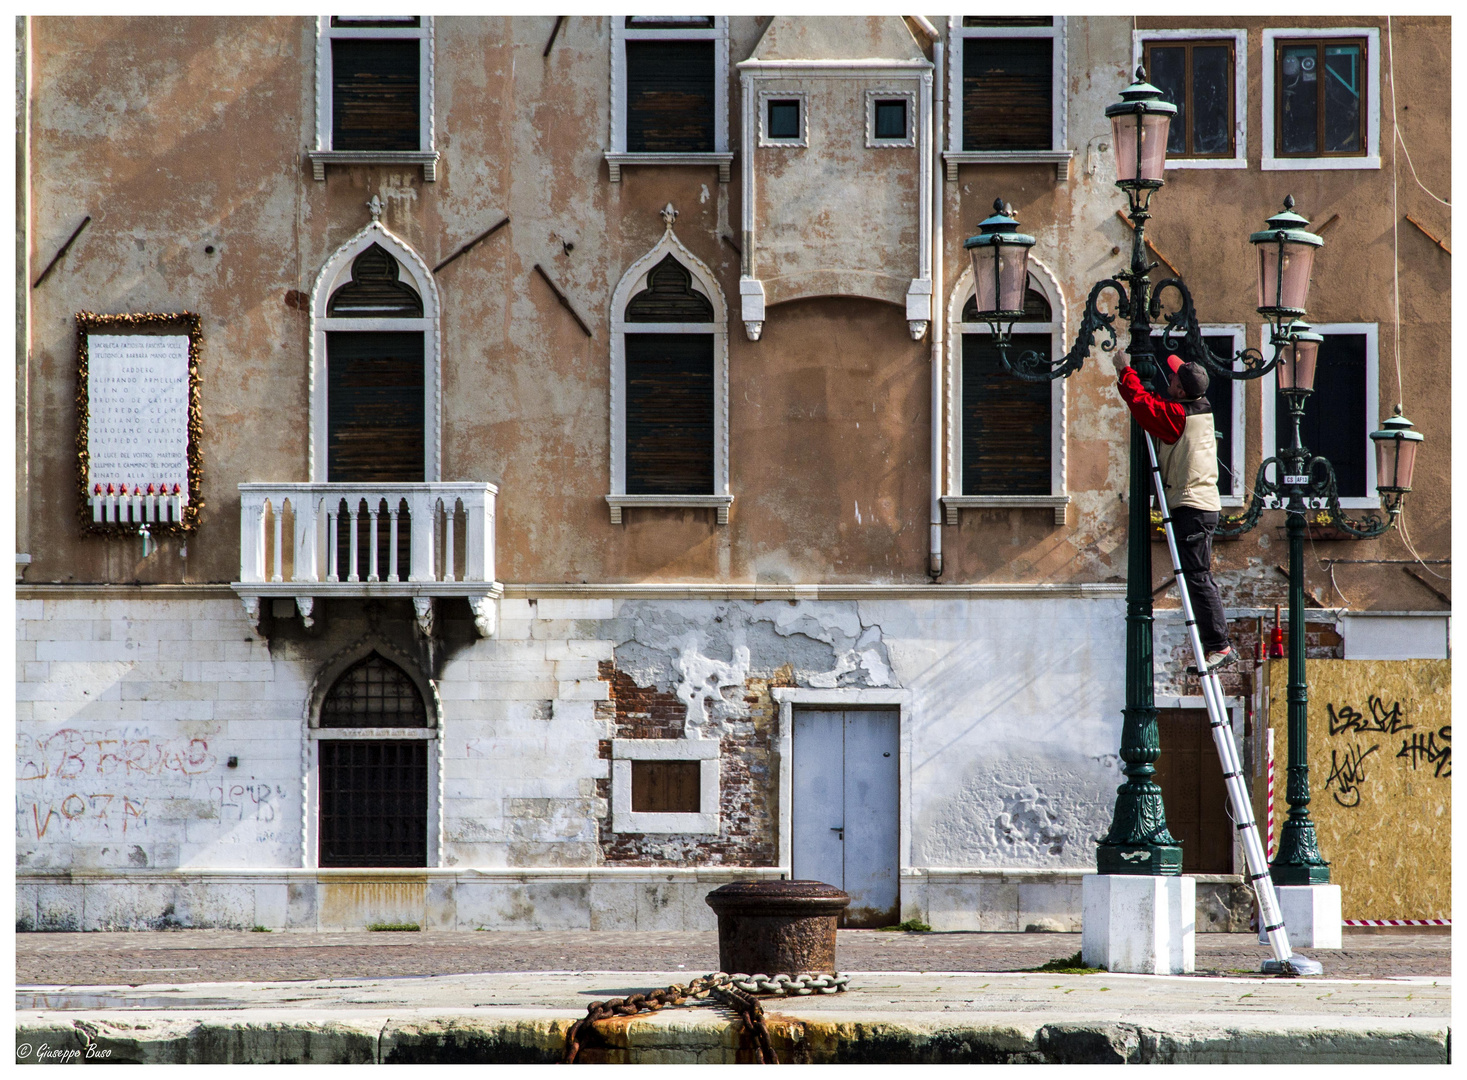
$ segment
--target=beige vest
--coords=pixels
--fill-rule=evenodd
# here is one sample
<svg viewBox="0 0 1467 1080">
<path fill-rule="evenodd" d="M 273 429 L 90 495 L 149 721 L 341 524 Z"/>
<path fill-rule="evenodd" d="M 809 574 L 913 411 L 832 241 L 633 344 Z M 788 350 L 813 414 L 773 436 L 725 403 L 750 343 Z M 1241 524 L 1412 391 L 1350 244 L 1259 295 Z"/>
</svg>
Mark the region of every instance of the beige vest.
<svg viewBox="0 0 1467 1080">
<path fill-rule="evenodd" d="M 1174 444 L 1158 443 L 1158 460 L 1169 506 L 1186 506 L 1209 511 L 1220 511 L 1221 505 L 1217 486 L 1219 476 L 1213 415 L 1209 411 L 1195 413 L 1187 417 L 1182 435 Z"/>
</svg>

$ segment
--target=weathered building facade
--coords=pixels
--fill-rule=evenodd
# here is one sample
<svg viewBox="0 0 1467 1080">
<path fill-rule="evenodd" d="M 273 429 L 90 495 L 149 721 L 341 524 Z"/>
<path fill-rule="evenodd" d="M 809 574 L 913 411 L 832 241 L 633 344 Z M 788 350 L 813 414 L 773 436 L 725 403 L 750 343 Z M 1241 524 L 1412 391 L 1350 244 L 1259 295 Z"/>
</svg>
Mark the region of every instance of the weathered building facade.
<svg viewBox="0 0 1467 1080">
<path fill-rule="evenodd" d="M 1450 563 L 1449 265 L 1449 184 L 1447 19 L 571 18 L 23 19 L 20 26 L 20 229 L 17 468 L 17 920 L 36 929 L 206 925 L 330 928 L 399 921 L 446 928 L 674 928 L 712 925 L 703 895 L 729 879 L 795 874 L 843 884 L 856 898 L 855 924 L 920 919 L 939 929 L 1078 929 L 1080 888 L 1120 782 L 1128 422 L 1106 360 L 1034 392 L 995 366 L 960 243 L 1000 196 L 1037 238 L 1022 336 L 1064 352 L 1092 282 L 1118 269 L 1129 250 L 1103 113 L 1143 58 L 1193 110 L 1149 230 L 1157 259 L 1186 275 L 1212 338 L 1261 346 L 1248 235 L 1292 193 L 1324 239 L 1309 310 L 1341 372 L 1318 427 L 1358 509 L 1376 503 L 1367 436 L 1399 401 L 1427 440 L 1401 531 L 1355 544 L 1316 529 L 1308 577 L 1322 658 L 1411 660 L 1446 656 Z M 141 490 L 164 476 L 98 473 L 128 449 L 108 439 L 104 401 L 153 432 L 169 404 L 115 396 L 98 374 L 141 335 L 148 364 L 166 365 L 164 338 L 196 350 L 173 388 L 193 402 L 181 528 Z M 1285 591 L 1277 511 L 1254 534 L 1218 547 L 1217 566 L 1239 644 L 1257 641 Z M 1216 396 L 1229 506 L 1240 506 L 1276 436 L 1269 379 Z M 1198 927 L 1245 922 L 1228 825 L 1193 813 L 1205 905 Z M 1183 725 L 1201 709 L 1158 558 L 1158 703 Z M 1247 665 L 1230 686 L 1250 769 L 1263 776 L 1263 687 Z M 1298 118 L 1307 45 L 1330 80 L 1313 143 Z M 198 324 L 115 318 L 190 313 Z"/>
</svg>

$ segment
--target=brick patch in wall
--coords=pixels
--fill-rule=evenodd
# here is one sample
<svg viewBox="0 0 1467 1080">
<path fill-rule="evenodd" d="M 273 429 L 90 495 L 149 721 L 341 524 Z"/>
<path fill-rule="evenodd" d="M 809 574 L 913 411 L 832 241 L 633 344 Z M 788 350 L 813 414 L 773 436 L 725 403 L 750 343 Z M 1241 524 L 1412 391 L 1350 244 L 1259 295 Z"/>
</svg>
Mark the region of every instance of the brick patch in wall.
<svg viewBox="0 0 1467 1080">
<path fill-rule="evenodd" d="M 773 811 L 772 745 L 779 710 L 770 693 L 771 686 L 795 685 L 792 670 L 788 665 L 769 678 L 749 677 L 736 701 L 707 697 L 704 707 L 724 722 L 727 732 L 720 742 L 720 831 L 717 837 L 665 834 L 614 833 L 610 826 L 610 780 L 597 781 L 597 795 L 605 800 L 606 814 L 598 823 L 601 850 L 607 864 L 651 866 L 747 865 L 772 867 L 776 860 L 776 833 Z M 599 677 L 609 684 L 615 739 L 683 739 L 688 708 L 674 693 L 641 686 L 607 660 L 599 664 Z M 597 751 L 605 760 L 611 757 L 611 740 L 601 740 Z"/>
</svg>

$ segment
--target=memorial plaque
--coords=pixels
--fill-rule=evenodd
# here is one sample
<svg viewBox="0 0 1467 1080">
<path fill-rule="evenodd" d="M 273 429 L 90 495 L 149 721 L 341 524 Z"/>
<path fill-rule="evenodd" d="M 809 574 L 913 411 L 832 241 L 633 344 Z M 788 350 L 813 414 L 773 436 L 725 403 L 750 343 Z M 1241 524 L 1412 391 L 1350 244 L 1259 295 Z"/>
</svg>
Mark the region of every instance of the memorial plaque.
<svg viewBox="0 0 1467 1080">
<path fill-rule="evenodd" d="M 135 534 L 145 527 L 148 532 L 190 531 L 196 525 L 199 507 L 199 437 L 198 384 L 199 318 L 191 313 L 102 316 L 83 312 L 79 315 L 78 450 L 82 524 L 88 532 Z"/>
</svg>

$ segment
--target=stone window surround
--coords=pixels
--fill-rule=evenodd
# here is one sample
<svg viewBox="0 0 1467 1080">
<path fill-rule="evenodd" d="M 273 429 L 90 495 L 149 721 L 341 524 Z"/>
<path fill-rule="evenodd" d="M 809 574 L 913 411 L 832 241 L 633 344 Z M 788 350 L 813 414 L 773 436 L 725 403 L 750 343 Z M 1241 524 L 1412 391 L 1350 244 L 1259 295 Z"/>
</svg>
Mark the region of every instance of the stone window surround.
<svg viewBox="0 0 1467 1080">
<path fill-rule="evenodd" d="M 632 165 L 717 165 L 719 183 L 730 182 L 733 155 L 729 147 L 729 46 L 728 15 L 717 15 L 711 28 L 627 28 L 623 16 L 611 16 L 610 115 L 609 149 L 604 156 L 608 164 L 610 183 L 621 182 L 621 168 Z M 627 79 L 625 42 L 629 40 L 714 40 L 714 152 L 628 152 L 626 142 L 626 88 Z"/>
<path fill-rule="evenodd" d="M 324 181 L 327 164 L 352 164 L 421 165 L 425 182 L 436 182 L 437 163 L 434 79 L 434 47 L 433 16 L 420 16 L 420 27 L 386 27 L 330 26 L 330 15 L 317 16 L 316 29 L 317 58 L 315 75 L 316 129 L 315 147 L 307 153 L 315 180 Z M 331 41 L 338 38 L 420 39 L 419 91 L 420 141 L 418 151 L 333 150 L 332 145 L 332 66 Z"/>
<path fill-rule="evenodd" d="M 1365 409 L 1366 425 L 1359 438 L 1368 442 L 1369 432 L 1376 429 L 1380 422 L 1379 399 L 1379 324 L 1371 323 L 1317 323 L 1312 326 L 1314 332 L 1323 335 L 1363 334 L 1366 339 Z M 1275 423 L 1276 376 L 1272 372 L 1259 379 L 1262 394 L 1260 433 L 1263 460 L 1272 456 L 1276 438 Z M 1376 510 L 1380 509 L 1380 497 L 1376 489 L 1376 459 L 1373 445 L 1367 445 L 1365 456 L 1365 486 L 1368 496 L 1340 496 L 1339 503 L 1344 510 Z M 1270 329 L 1266 326 L 1260 328 L 1260 346 L 1266 356 L 1273 355 L 1269 340 Z M 1321 366 L 1319 377 L 1327 377 L 1328 371 Z"/>
<path fill-rule="evenodd" d="M 917 136 L 917 95 L 914 90 L 878 88 L 865 90 L 865 144 L 867 148 L 915 147 Z M 878 137 L 875 133 L 876 127 L 876 106 L 878 101 L 887 101 L 899 99 L 906 101 L 906 122 L 907 134 L 901 138 Z"/>
<path fill-rule="evenodd" d="M 719 834 L 721 825 L 720 800 L 720 740 L 707 739 L 612 739 L 612 831 L 619 833 L 668 834 Z M 698 813 L 637 812 L 632 809 L 632 761 L 697 760 L 700 764 L 700 809 Z"/>
<path fill-rule="evenodd" d="M 713 272 L 677 239 L 669 216 L 676 218 L 670 207 L 664 213 L 666 226 L 662 239 L 628 268 L 612 296 L 610 316 L 610 468 L 611 490 L 606 497 L 613 525 L 622 522 L 624 509 L 635 507 L 685 508 L 714 508 L 718 525 L 727 524 L 732 497 L 729 478 L 728 367 L 728 308 Z M 630 494 L 626 491 L 625 443 L 626 439 L 626 358 L 625 335 L 629 333 L 708 333 L 714 337 L 714 488 L 708 493 L 674 495 Z M 692 287 L 708 298 L 714 309 L 714 320 L 707 323 L 627 323 L 624 316 L 628 302 L 647 285 L 648 274 L 670 253 L 690 274 Z"/>
<path fill-rule="evenodd" d="M 957 183 L 959 165 L 969 164 L 1055 164 L 1057 182 L 1067 182 L 1074 151 L 1067 146 L 1068 89 L 1067 70 L 1067 18 L 1056 14 L 1053 27 L 962 27 L 961 16 L 949 16 L 948 25 L 948 149 L 942 154 L 946 167 L 946 181 Z M 996 151 L 966 151 L 962 150 L 963 44 L 969 38 L 1035 38 L 1048 36 L 1054 40 L 1054 56 L 1052 68 L 1052 136 L 1050 150 Z"/>
<path fill-rule="evenodd" d="M 757 146 L 762 147 L 794 147 L 809 148 L 809 139 L 808 96 L 805 90 L 760 90 L 758 94 L 758 125 Z M 798 101 L 800 132 L 796 137 L 774 137 L 766 134 L 768 115 L 768 106 L 770 101 Z"/>
<path fill-rule="evenodd" d="M 778 721 L 774 746 L 776 787 L 777 793 L 778 864 L 793 874 L 792 862 L 793 734 L 793 713 L 796 705 L 837 710 L 876 706 L 895 707 L 898 711 L 898 813 L 899 909 L 905 911 L 912 885 L 911 804 L 912 713 L 913 695 L 912 690 L 897 688 L 849 688 L 821 689 L 798 687 L 773 687 L 770 692 L 778 707 Z"/>
<path fill-rule="evenodd" d="M 445 843 L 444 787 L 444 757 L 440 735 L 443 725 L 442 704 L 435 684 L 424 678 L 413 661 L 383 641 L 362 639 L 340 651 L 320 668 L 306 697 L 302 718 L 301 777 L 302 807 L 301 834 L 301 866 L 305 869 L 319 869 L 320 762 L 319 747 L 320 741 L 351 739 L 419 739 L 427 742 L 427 811 L 428 833 L 425 862 L 428 868 L 440 866 Z M 427 714 L 427 726 L 420 728 L 321 728 L 320 711 L 328 693 L 347 668 L 375 652 L 402 670 L 422 695 Z M 412 868 L 389 868 L 411 872 Z"/>
<path fill-rule="evenodd" d="M 1380 51 L 1380 29 L 1372 27 L 1315 27 L 1311 28 L 1262 29 L 1261 72 L 1262 97 L 1261 114 L 1261 169 L 1265 171 L 1381 169 L 1382 165 L 1380 145 L 1381 62 Z M 1366 42 L 1366 150 L 1363 155 L 1331 157 L 1275 157 L 1275 109 L 1274 60 L 1277 41 L 1349 37 L 1364 38 Z"/>
<path fill-rule="evenodd" d="M 425 262 L 407 243 L 374 220 L 338 248 L 320 270 L 311 292 L 308 409 L 310 424 L 308 457 L 311 482 L 325 482 L 328 475 L 327 354 L 326 333 L 331 330 L 380 332 L 419 331 L 424 334 L 424 482 L 440 481 L 441 415 L 441 359 L 439 321 L 440 303 L 434 279 Z M 327 316 L 327 306 L 333 291 L 350 280 L 353 260 L 375 242 L 395 258 L 400 269 L 422 298 L 424 314 L 421 319 L 403 318 L 382 319 Z"/>
<path fill-rule="evenodd" d="M 1065 525 L 1070 497 L 1067 488 L 1067 380 L 1059 379 L 1052 381 L 1051 491 L 1049 495 L 962 495 L 961 425 L 962 381 L 962 342 L 964 333 L 991 333 L 986 323 L 962 323 L 962 309 L 975 290 L 971 264 L 961 271 L 949 298 L 947 348 L 948 377 L 947 396 L 948 493 L 942 497 L 948 526 L 957 525 L 960 511 L 995 509 L 1051 509 L 1055 526 Z M 1048 323 L 1015 323 L 1014 333 L 1050 333 L 1053 356 L 1063 355 L 1069 346 L 1067 304 L 1053 272 L 1031 253 L 1029 260 L 1031 282 L 1038 285 L 1051 305 L 1052 321 Z"/>
<path fill-rule="evenodd" d="M 1136 30 L 1132 32 L 1133 46 L 1132 70 L 1142 63 L 1145 44 L 1149 42 L 1181 42 L 1231 39 L 1234 47 L 1233 102 L 1235 154 L 1229 158 L 1175 158 L 1168 155 L 1166 169 L 1247 169 L 1247 31 L 1243 29 L 1217 29 L 1189 28 L 1185 29 L 1156 29 Z"/>
</svg>

